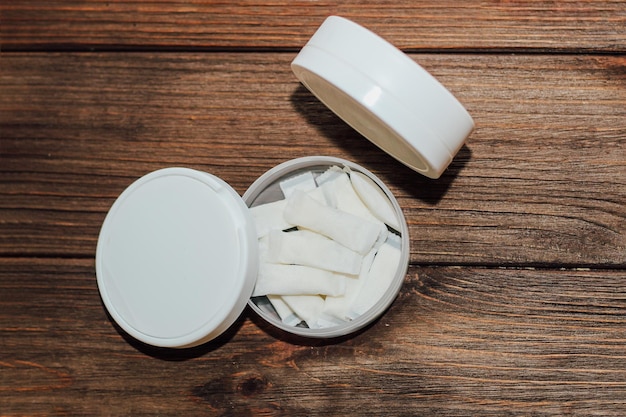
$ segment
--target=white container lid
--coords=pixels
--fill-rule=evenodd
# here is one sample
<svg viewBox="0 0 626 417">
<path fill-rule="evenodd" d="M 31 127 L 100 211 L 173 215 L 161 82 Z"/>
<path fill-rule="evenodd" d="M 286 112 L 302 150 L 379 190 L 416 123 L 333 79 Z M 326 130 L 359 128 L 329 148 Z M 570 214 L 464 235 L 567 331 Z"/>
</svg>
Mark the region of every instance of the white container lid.
<svg viewBox="0 0 626 417">
<path fill-rule="evenodd" d="M 448 166 L 475 126 L 472 118 L 458 100 L 430 74 L 401 51 L 372 32 L 345 18 L 330 16 L 324 22 L 292 62 L 291 67 L 298 79 L 322 102 L 352 127 L 372 142 L 410 168 L 428 177 L 438 178 Z"/>
<path fill-rule="evenodd" d="M 167 168 L 145 175 L 129 186 L 114 203 L 105 219 L 99 237 L 96 254 L 96 269 L 98 286 L 106 308 L 121 328 L 136 339 L 155 346 L 180 348 L 201 344 L 218 336 L 234 323 L 245 307 L 255 285 L 258 266 L 258 243 L 252 217 L 247 207 L 235 190 L 222 180 L 210 174 L 184 168 Z"/>
</svg>

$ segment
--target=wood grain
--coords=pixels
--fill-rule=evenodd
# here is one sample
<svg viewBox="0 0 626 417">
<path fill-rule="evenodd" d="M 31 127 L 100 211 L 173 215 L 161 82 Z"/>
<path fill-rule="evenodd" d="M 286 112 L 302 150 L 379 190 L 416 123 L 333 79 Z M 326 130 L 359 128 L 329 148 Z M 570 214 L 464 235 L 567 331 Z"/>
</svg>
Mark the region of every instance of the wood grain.
<svg viewBox="0 0 626 417">
<path fill-rule="evenodd" d="M 98 296 L 92 260 L 3 258 L 0 267 L 0 402 L 3 416 L 28 415 L 155 415 L 240 416 L 275 415 L 294 416 L 317 415 L 592 415 L 620 416 L 626 409 L 626 331 L 624 271 L 605 271 L 435 267 L 411 268 L 397 300 L 383 317 L 364 332 L 348 339 L 325 342 L 305 341 L 278 334 L 249 310 L 221 339 L 194 349 L 174 352 L 148 347 L 126 338 L 107 317 Z"/>
<path fill-rule="evenodd" d="M 154 1 L 135 1 L 66 0 L 51 2 L 44 0 L 22 0 L 0 2 L 0 44 L 3 50 L 36 50 L 56 48 L 102 49 L 160 47 L 179 48 L 301 48 L 327 15 L 336 14 L 350 18 L 372 29 L 403 49 L 422 50 L 527 51 L 531 50 L 579 52 L 583 51 L 626 52 L 626 1 L 567 1 L 545 2 L 510 1 L 419 1 L 413 2 L 327 1 L 268 2 L 253 0 L 241 0 L 232 2 L 199 0 L 189 1 L 168 0 Z"/>
<path fill-rule="evenodd" d="M 241 194 L 261 174 L 284 160 L 307 155 L 333 155 L 355 161 L 377 173 L 398 198 L 410 225 L 412 263 L 444 265 L 490 265 L 590 267 L 623 267 L 626 263 L 626 60 L 623 56 L 473 55 L 411 55 L 455 93 L 474 117 L 478 128 L 441 180 L 430 181 L 401 166 L 346 126 L 300 85 L 288 69 L 293 53 L 239 53 L 183 54 L 165 53 L 32 54 L 4 53 L 0 70 L 0 232 L 0 255 L 9 256 L 92 257 L 100 225 L 116 196 L 136 178 L 159 167 L 183 165 L 210 172 L 226 180 Z"/>
<path fill-rule="evenodd" d="M 69 415 L 312 416 L 324 415 L 393 416 L 626 416 L 626 79 L 626 2 L 569 0 L 552 2 L 502 1 L 268 1 L 23 0 L 0 3 L 0 417 Z M 210 343 L 188 350 L 165 350 L 144 345 L 127 336 L 107 315 L 98 293 L 94 268 L 95 245 L 104 216 L 119 193 L 141 174 L 168 166 L 185 166 L 216 174 L 242 194 L 258 176 L 284 160 L 311 155 L 339 156 L 359 163 L 377 174 L 394 192 L 410 225 L 411 265 L 398 298 L 383 317 L 358 334 L 335 340 L 306 340 L 278 332 L 248 309 L 226 333 Z M 373 30 L 407 52 L 452 91 L 473 115 L 477 128 L 443 177 L 435 182 L 410 171 L 355 133 L 299 85 L 289 68 L 290 60 L 329 14 L 343 15 Z"/>
</svg>

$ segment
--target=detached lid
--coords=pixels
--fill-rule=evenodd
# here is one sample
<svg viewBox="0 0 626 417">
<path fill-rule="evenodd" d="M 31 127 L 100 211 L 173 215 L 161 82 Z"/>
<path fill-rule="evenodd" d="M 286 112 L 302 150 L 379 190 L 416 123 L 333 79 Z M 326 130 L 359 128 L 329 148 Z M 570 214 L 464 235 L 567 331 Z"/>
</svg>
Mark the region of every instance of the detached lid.
<svg viewBox="0 0 626 417">
<path fill-rule="evenodd" d="M 210 174 L 184 168 L 168 168 L 153 172 L 139 179 L 128 187 L 113 204 L 103 224 L 99 237 L 96 255 L 96 269 L 98 286 L 105 306 L 118 325 L 136 339 L 152 345 L 166 347 L 189 347 L 206 342 L 216 337 L 233 324 L 245 307 L 254 287 L 258 266 L 258 244 L 251 214 L 238 193 L 222 180 Z"/>
<path fill-rule="evenodd" d="M 456 98 L 431 75 L 400 50 L 370 31 L 344 18 L 332 16 L 327 18 L 291 64 L 292 70 L 301 82 L 328 107 L 346 122 L 365 137 L 398 160 L 414 170 L 432 178 L 438 178 L 447 167 L 475 126 L 472 118 Z"/>
</svg>

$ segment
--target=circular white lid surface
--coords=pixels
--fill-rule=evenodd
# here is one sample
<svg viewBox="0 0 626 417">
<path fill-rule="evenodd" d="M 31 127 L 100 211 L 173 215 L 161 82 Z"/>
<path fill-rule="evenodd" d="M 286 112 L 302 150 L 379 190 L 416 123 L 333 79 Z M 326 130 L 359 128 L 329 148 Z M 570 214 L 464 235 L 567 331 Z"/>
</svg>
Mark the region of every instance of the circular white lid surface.
<svg viewBox="0 0 626 417">
<path fill-rule="evenodd" d="M 349 20 L 336 16 L 329 16 L 292 62 L 292 70 L 301 82 L 330 109 L 365 137 L 398 160 L 414 170 L 432 178 L 438 178 L 447 167 L 473 129 L 474 121 L 457 99 L 431 75 L 400 50 L 370 31 Z"/>
<path fill-rule="evenodd" d="M 104 304 L 115 321 L 128 333 L 139 340 L 156 346 L 171 347 L 185 347 L 197 345 L 215 338 L 234 323 L 245 307 L 254 286 L 258 264 L 258 245 L 253 221 L 247 207 L 236 192 L 222 180 L 209 174 L 185 168 L 168 168 L 153 172 L 139 179 L 126 189 L 112 206 L 103 224 L 99 238 L 96 256 L 96 270 L 99 288 Z"/>
</svg>

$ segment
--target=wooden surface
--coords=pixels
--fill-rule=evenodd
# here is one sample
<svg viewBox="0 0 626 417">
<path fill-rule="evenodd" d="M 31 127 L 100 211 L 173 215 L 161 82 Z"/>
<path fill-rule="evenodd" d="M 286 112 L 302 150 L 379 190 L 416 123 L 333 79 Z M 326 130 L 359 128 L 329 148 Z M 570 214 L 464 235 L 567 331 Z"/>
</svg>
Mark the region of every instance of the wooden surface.
<svg viewBox="0 0 626 417">
<path fill-rule="evenodd" d="M 329 1 L 303 0 L 285 2 L 253 0 L 221 1 L 195 0 L 191 1 L 169 0 L 150 1 L 132 0 L 63 0 L 51 2 L 47 0 L 2 1 L 0 11 L 3 23 L 0 28 L 4 48 L 45 49 L 51 47 L 72 49 L 156 47 L 185 48 L 195 47 L 214 48 L 269 48 L 286 47 L 297 50 L 306 42 L 326 16 L 336 14 L 352 19 L 370 28 L 403 49 L 508 50 L 561 50 L 619 52 L 626 52 L 626 9 L 624 1 L 590 1 L 570 0 L 553 2 L 452 0 L 366 2 L 362 0 Z"/>
<path fill-rule="evenodd" d="M 592 1 L 520 2 L 317 2 L 39 1 L 1 2 L 0 8 L 0 415 L 192 415 L 196 416 L 421 415 L 626 415 L 626 2 Z M 101 302 L 95 281 L 94 255 L 99 229 L 110 205 L 130 182 L 153 169 L 183 165 L 219 175 L 241 193 L 261 174 L 284 160 L 307 155 L 333 155 L 360 163 L 380 177 L 398 198 L 410 226 L 411 265 L 399 297 L 380 321 L 353 337 L 325 342 L 296 339 L 277 332 L 248 310 L 226 334 L 211 343 L 184 352 L 150 348 L 127 337 L 110 319 Z M 336 12 L 373 29 L 407 51 L 459 98 L 475 119 L 477 128 L 442 179 L 431 181 L 401 166 L 351 130 L 299 85 L 288 65 L 325 16 Z"/>
</svg>

